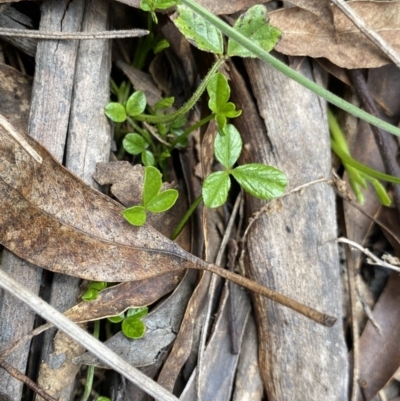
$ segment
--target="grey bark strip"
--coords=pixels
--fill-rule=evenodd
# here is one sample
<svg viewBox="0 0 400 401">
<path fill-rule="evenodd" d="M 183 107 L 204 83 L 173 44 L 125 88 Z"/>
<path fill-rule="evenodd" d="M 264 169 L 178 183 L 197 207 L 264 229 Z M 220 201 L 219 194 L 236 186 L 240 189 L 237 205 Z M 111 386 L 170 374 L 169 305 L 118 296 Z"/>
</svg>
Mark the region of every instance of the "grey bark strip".
<svg viewBox="0 0 400 401">
<path fill-rule="evenodd" d="M 30 117 L 28 132 L 49 150 L 57 160 L 61 161 L 64 154 L 64 149 L 69 117 L 78 41 L 39 41 L 36 56 L 36 66 L 31 104 Z M 6 292 L 0 295 L 0 332 L 1 344 L 16 340 L 31 331 L 33 326 L 34 314 L 27 306 L 16 300 Z M 41 10 L 40 30 L 47 31 L 52 31 L 62 28 L 63 31 L 80 31 L 84 4 L 83 0 L 76 0 L 69 5 L 69 1 L 50 0 L 43 3 Z M 40 286 L 42 270 L 4 250 L 1 268 L 34 292 L 38 293 Z M 22 384 L 0 370 L 0 388 L 14 400 L 20 400 L 22 393 Z M 14 355 L 10 356 L 7 361 L 24 373 L 30 344 L 28 343 Z M 18 315 L 19 319 L 14 318 Z"/>
</svg>

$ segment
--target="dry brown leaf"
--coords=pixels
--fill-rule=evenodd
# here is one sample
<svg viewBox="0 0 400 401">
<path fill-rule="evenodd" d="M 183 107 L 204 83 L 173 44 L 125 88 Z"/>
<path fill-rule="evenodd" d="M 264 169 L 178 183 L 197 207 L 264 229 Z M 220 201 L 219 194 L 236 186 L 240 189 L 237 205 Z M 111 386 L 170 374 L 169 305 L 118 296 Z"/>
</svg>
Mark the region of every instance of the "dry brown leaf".
<svg viewBox="0 0 400 401">
<path fill-rule="evenodd" d="M 274 11 L 269 14 L 271 24 L 282 30 L 282 37 L 275 50 L 285 54 L 296 56 L 325 57 L 339 66 L 346 68 L 375 68 L 390 63 L 380 50 L 365 37 L 341 11 L 333 6 L 334 26 L 328 23 L 325 18 L 321 18 L 311 12 L 297 7 Z M 400 1 L 353 1 L 348 3 L 371 29 L 380 34 L 384 40 L 396 50 L 400 52 Z"/>
<path fill-rule="evenodd" d="M 329 0 L 290 0 L 288 2 L 300 8 L 308 11 L 314 14 L 319 17 L 326 19 L 328 22 L 333 20 L 332 10 L 331 9 Z"/>
<path fill-rule="evenodd" d="M 89 302 L 81 302 L 64 313 L 68 318 L 75 322 L 83 322 L 95 320 L 118 315 L 129 308 L 149 305 L 155 302 L 163 296 L 174 290 L 183 277 L 184 271 L 174 271 L 162 275 L 162 276 L 154 278 L 124 283 L 108 288 L 100 292 L 97 299 Z"/>
<path fill-rule="evenodd" d="M 213 13 L 218 15 L 223 14 L 230 14 L 252 6 L 256 4 L 260 4 L 268 2 L 269 0 L 259 1 L 261 0 L 222 0 L 218 1 L 210 0 L 196 0 L 196 3 L 204 7 L 209 11 Z M 140 0 L 116 0 L 120 2 L 136 8 L 140 8 Z"/>
</svg>

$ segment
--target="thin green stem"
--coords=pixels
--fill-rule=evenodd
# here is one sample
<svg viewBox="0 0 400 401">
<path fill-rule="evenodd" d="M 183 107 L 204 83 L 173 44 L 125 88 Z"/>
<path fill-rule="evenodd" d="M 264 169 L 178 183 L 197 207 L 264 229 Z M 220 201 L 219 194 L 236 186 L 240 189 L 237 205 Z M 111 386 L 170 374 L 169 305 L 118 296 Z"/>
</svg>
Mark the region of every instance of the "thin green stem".
<svg viewBox="0 0 400 401">
<path fill-rule="evenodd" d="M 388 182 L 396 184 L 400 184 L 400 178 L 394 177 L 390 175 L 385 174 L 370 168 L 361 163 L 360 163 L 355 160 L 350 156 L 343 151 L 336 143 L 333 139 L 331 142 L 331 147 L 332 149 L 342 161 L 346 163 L 357 170 L 371 177 Z"/>
<path fill-rule="evenodd" d="M 195 104 L 199 99 L 205 90 L 210 79 L 221 66 L 225 62 L 225 58 L 221 58 L 216 61 L 207 74 L 194 93 L 190 99 L 179 109 L 175 112 L 167 115 L 149 115 L 143 114 L 133 117 L 137 120 L 155 124 L 166 123 L 170 122 L 187 113 Z"/>
<path fill-rule="evenodd" d="M 203 196 L 201 195 L 196 198 L 196 199 L 189 208 L 175 229 L 171 237 L 171 240 L 175 240 L 178 236 L 197 207 L 202 201 L 203 200 Z"/>
<path fill-rule="evenodd" d="M 350 155 L 350 152 L 347 143 L 340 127 L 334 115 L 330 109 L 328 107 L 328 123 L 329 127 L 332 137 L 335 142 L 343 151 L 349 155 Z"/>
<path fill-rule="evenodd" d="M 89 365 L 87 369 L 87 373 L 85 386 L 84 393 L 81 399 L 81 401 L 86 401 L 89 399 L 91 392 L 93 383 L 95 366 L 93 365 Z M 95 322 L 94 320 L 94 326 L 93 337 L 97 339 L 99 338 L 100 324 L 100 320 L 96 320 Z"/>
<path fill-rule="evenodd" d="M 189 134 L 205 124 L 215 118 L 215 114 L 213 113 L 208 116 L 204 118 L 188 128 L 179 136 L 171 143 L 170 147 L 171 149 L 175 148 L 176 145 L 183 140 L 186 139 Z"/>
<path fill-rule="evenodd" d="M 367 122 L 400 137 L 400 129 L 377 118 L 354 106 L 326 90 L 314 82 L 306 78 L 272 56 L 261 48 L 256 44 L 231 27 L 219 18 L 215 16 L 199 5 L 191 0 L 181 0 L 182 3 L 186 5 L 224 33 L 227 36 L 251 52 L 257 57 L 270 64 L 279 71 L 283 73 L 303 86 L 309 89 L 332 104 L 357 117 Z"/>
</svg>

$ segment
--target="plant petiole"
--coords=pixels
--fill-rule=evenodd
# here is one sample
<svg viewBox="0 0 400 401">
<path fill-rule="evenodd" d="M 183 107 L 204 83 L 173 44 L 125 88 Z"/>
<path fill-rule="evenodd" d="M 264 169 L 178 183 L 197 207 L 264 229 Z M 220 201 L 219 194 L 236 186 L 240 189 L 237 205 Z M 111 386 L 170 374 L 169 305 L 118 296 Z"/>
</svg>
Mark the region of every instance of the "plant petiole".
<svg viewBox="0 0 400 401">
<path fill-rule="evenodd" d="M 205 90 L 210 79 L 218 70 L 224 63 L 226 59 L 224 57 L 218 59 L 211 68 L 190 99 L 179 109 L 173 113 L 166 115 L 151 115 L 143 114 L 133 117 L 138 121 L 144 121 L 149 123 L 156 124 L 168 123 L 173 121 L 182 115 L 186 114 L 195 104 L 199 99 Z"/>
<path fill-rule="evenodd" d="M 188 137 L 189 134 L 198 128 L 215 118 L 215 114 L 213 113 L 208 116 L 204 118 L 188 128 L 178 137 L 176 137 L 174 141 L 170 144 L 170 149 L 174 149 L 177 144 Z"/>
<path fill-rule="evenodd" d="M 199 195 L 186 212 L 182 219 L 181 220 L 178 224 L 171 236 L 171 240 L 175 240 L 178 236 L 197 207 L 203 200 L 203 196 Z"/>
</svg>

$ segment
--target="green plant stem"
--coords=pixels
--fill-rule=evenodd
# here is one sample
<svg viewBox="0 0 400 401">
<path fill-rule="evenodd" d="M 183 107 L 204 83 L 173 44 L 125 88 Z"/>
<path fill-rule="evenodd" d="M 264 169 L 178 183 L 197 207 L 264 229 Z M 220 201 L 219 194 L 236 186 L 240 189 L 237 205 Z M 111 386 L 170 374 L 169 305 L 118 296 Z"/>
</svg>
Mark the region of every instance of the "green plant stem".
<svg viewBox="0 0 400 401">
<path fill-rule="evenodd" d="M 195 104 L 199 99 L 205 90 L 210 79 L 221 66 L 225 62 L 225 58 L 221 58 L 216 61 L 207 74 L 194 93 L 190 99 L 179 109 L 175 112 L 167 115 L 150 115 L 142 114 L 133 118 L 138 121 L 143 121 L 155 124 L 168 123 L 187 113 Z"/>
<path fill-rule="evenodd" d="M 172 235 L 171 236 L 171 240 L 175 240 L 178 236 L 197 207 L 203 200 L 203 196 L 201 195 L 196 198 L 196 199 L 189 208 L 175 229 Z"/>
<path fill-rule="evenodd" d="M 369 176 L 377 179 L 396 184 L 400 184 L 400 178 L 394 177 L 377 171 L 368 167 L 363 164 L 358 162 L 346 153 L 338 146 L 333 139 L 331 142 L 331 147 L 332 149 L 342 161 L 346 163 L 357 170 Z"/>
<path fill-rule="evenodd" d="M 81 399 L 81 401 L 87 401 L 89 398 L 91 393 L 93 382 L 95 366 L 93 365 L 89 365 L 87 369 L 87 373 L 85 387 L 84 393 Z M 95 322 L 94 320 L 94 326 L 93 337 L 97 339 L 99 338 L 100 324 L 100 320 L 96 320 Z"/>
<path fill-rule="evenodd" d="M 275 58 L 267 52 L 260 48 L 253 42 L 231 27 L 219 18 L 208 11 L 198 4 L 191 0 L 181 0 L 182 3 L 186 5 L 224 33 L 227 36 L 254 54 L 255 56 L 268 63 L 281 72 L 326 100 L 347 112 L 367 122 L 400 137 L 400 129 L 377 118 L 354 106 L 328 91 L 323 88 L 314 82 L 306 78 Z"/>
<path fill-rule="evenodd" d="M 171 143 L 170 147 L 171 149 L 175 148 L 176 145 L 183 140 L 192 132 L 205 124 L 215 118 L 215 114 L 213 113 L 208 116 L 204 118 L 188 128 L 178 137 Z"/>
</svg>

